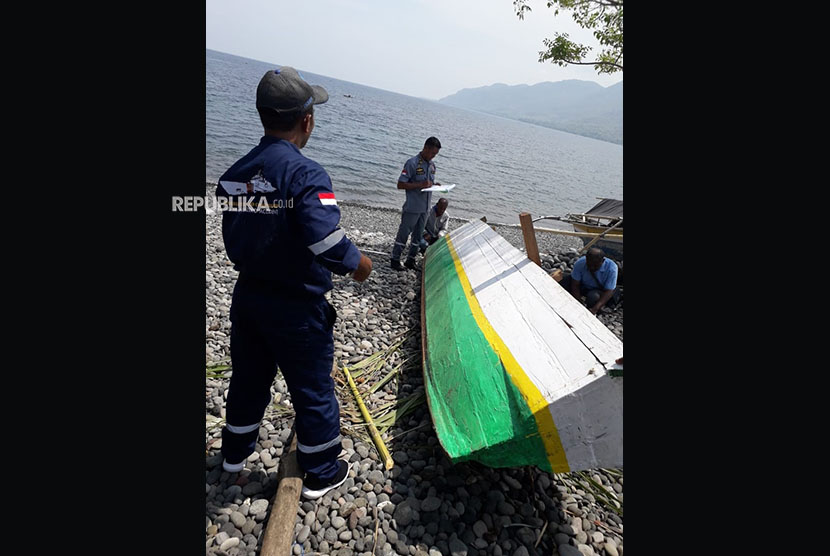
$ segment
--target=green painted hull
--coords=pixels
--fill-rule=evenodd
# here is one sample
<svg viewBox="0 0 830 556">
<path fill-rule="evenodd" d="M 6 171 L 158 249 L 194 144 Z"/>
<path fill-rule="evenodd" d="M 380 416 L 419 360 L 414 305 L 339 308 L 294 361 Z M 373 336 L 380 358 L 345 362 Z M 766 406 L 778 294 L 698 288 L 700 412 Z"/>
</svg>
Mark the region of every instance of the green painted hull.
<svg viewBox="0 0 830 556">
<path fill-rule="evenodd" d="M 538 432 L 535 419 L 526 402 L 510 379 L 501 361 L 478 326 L 467 301 L 446 238 L 442 238 L 430 247 L 424 274 L 425 323 L 427 331 L 444 331 L 440 334 L 426 333 L 426 351 L 429 355 L 424 359 L 424 376 L 429 406 L 441 444 L 453 462 L 475 460 L 492 467 L 510 467 L 531 464 L 550 470 L 543 443 Z"/>
</svg>

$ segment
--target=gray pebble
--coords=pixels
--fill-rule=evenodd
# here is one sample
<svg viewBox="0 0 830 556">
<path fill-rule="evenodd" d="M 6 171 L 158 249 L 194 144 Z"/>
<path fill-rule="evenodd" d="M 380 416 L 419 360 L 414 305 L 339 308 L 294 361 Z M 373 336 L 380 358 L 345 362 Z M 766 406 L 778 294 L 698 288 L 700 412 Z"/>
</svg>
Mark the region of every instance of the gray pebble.
<svg viewBox="0 0 830 556">
<path fill-rule="evenodd" d="M 467 556 L 468 550 L 467 545 L 456 538 L 454 538 L 449 540 L 449 548 L 451 556 Z"/>
<path fill-rule="evenodd" d="M 236 537 L 231 537 L 224 541 L 220 546 L 220 550 L 226 551 L 236 546 L 240 543 L 240 539 Z"/>
<path fill-rule="evenodd" d="M 408 500 L 406 500 L 396 506 L 393 516 L 398 525 L 405 527 L 410 524 L 414 518 L 415 513 Z"/>
<path fill-rule="evenodd" d="M 296 541 L 301 544 L 305 542 L 308 538 L 310 534 L 311 530 L 309 526 L 303 526 L 300 531 L 297 535 Z"/>
<path fill-rule="evenodd" d="M 253 481 L 245 485 L 242 489 L 242 493 L 247 496 L 252 496 L 258 494 L 262 492 L 263 488 L 261 483 L 257 481 Z"/>
<path fill-rule="evenodd" d="M 577 550 L 584 556 L 595 556 L 595 553 L 593 549 L 590 545 L 582 544 L 578 544 L 577 546 Z"/>
<path fill-rule="evenodd" d="M 434 511 L 440 508 L 442 503 L 442 499 L 432 496 L 430 496 L 423 500 L 421 504 L 421 510 L 427 512 Z"/>
<path fill-rule="evenodd" d="M 576 532 L 572 526 L 567 524 L 560 524 L 558 528 L 560 532 L 570 536 L 575 536 Z"/>
<path fill-rule="evenodd" d="M 231 515 L 231 521 L 236 527 L 241 528 L 245 524 L 246 520 L 245 516 L 241 513 L 235 510 Z"/>
<path fill-rule="evenodd" d="M 341 506 L 338 512 L 342 517 L 347 518 L 354 512 L 357 507 L 355 503 L 351 502 L 347 502 L 342 506 Z"/>
<path fill-rule="evenodd" d="M 514 506 L 508 502 L 504 501 L 497 504 L 497 510 L 500 514 L 510 516 L 514 515 L 516 512 Z"/>
<path fill-rule="evenodd" d="M 513 489 L 518 490 L 522 490 L 522 486 L 521 483 L 511 476 L 506 473 L 502 475 L 502 479 Z"/>
<path fill-rule="evenodd" d="M 337 532 L 334 528 L 330 527 L 329 527 L 325 530 L 324 535 L 324 539 L 330 543 L 333 543 L 337 541 Z"/>
<path fill-rule="evenodd" d="M 473 524 L 473 530 L 477 538 L 478 537 L 482 537 L 487 531 L 487 525 L 483 521 L 479 520 Z"/>
<path fill-rule="evenodd" d="M 257 514 L 263 512 L 267 510 L 269 504 L 268 500 L 264 499 L 257 499 L 251 503 L 249 514 Z"/>
<path fill-rule="evenodd" d="M 516 534 L 518 540 L 525 545 L 531 545 L 535 543 L 537 535 L 533 530 L 527 527 L 520 527 Z"/>
</svg>

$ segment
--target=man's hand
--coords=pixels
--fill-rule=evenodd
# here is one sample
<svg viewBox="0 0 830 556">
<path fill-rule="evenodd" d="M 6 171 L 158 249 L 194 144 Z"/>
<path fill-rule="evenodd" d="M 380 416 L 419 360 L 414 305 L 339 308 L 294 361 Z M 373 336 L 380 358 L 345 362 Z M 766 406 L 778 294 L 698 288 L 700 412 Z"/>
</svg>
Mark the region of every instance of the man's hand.
<svg viewBox="0 0 830 556">
<path fill-rule="evenodd" d="M 419 189 L 424 189 L 432 186 L 433 184 L 431 181 L 427 180 L 423 182 L 419 182 Z"/>
<path fill-rule="evenodd" d="M 365 281 L 371 273 L 372 269 L 372 263 L 371 259 L 361 253 L 361 259 L 356 270 L 353 272 L 352 276 L 356 281 L 361 282 Z"/>
</svg>

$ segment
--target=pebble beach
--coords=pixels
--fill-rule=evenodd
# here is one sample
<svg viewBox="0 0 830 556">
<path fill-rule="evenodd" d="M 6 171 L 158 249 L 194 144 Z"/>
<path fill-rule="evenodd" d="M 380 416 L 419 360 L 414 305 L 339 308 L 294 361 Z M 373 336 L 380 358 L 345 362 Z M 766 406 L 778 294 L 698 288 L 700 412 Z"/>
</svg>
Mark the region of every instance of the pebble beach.
<svg viewBox="0 0 830 556">
<path fill-rule="evenodd" d="M 327 296 L 339 314 L 334 329 L 336 365 L 353 367 L 363 400 L 373 415 L 396 465 L 386 471 L 341 374 L 334 374 L 341 411 L 344 457 L 353 464 L 347 482 L 314 502 L 300 498 L 294 527 L 293 555 L 386 556 L 446 556 L 623 555 L 623 469 L 604 469 L 558 474 L 544 472 L 534 467 L 492 469 L 474 462 L 451 464 L 438 443 L 425 398 L 421 366 L 420 310 L 420 272 L 408 270 L 399 273 L 389 267 L 389 255 L 400 220 L 400 211 L 341 202 L 341 225 L 350 239 L 373 260 L 373 274 L 363 283 L 333 274 L 334 289 Z M 272 386 L 273 402 L 263 419 L 256 448 L 243 472 L 230 474 L 222 470 L 221 435 L 230 373 L 230 303 L 237 275 L 223 250 L 220 213 L 206 215 L 206 555 L 255 556 L 261 552 L 263 534 L 276 490 L 280 457 L 286 449 L 294 417 L 289 394 L 280 374 Z M 578 238 L 539 232 L 536 237 L 545 270 L 570 270 L 582 245 Z M 623 339 L 623 300 L 617 308 L 596 315 L 618 338 Z M 499 225 L 495 230 L 514 246 L 524 250 L 519 226 Z M 450 231 L 467 222 L 453 217 L 450 203 Z"/>
</svg>

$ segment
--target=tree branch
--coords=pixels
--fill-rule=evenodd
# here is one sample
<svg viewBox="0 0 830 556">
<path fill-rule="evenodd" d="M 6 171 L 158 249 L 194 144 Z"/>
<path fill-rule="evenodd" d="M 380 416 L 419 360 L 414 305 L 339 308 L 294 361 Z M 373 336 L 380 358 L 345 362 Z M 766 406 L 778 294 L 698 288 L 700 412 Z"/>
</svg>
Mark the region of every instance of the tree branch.
<svg viewBox="0 0 830 556">
<path fill-rule="evenodd" d="M 564 59 L 559 61 L 573 65 L 596 65 L 611 66 L 616 67 L 620 70 L 623 70 L 623 66 L 619 64 L 612 62 L 601 61 L 585 62 L 581 62 L 566 60 Z"/>
</svg>

